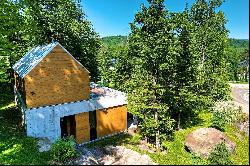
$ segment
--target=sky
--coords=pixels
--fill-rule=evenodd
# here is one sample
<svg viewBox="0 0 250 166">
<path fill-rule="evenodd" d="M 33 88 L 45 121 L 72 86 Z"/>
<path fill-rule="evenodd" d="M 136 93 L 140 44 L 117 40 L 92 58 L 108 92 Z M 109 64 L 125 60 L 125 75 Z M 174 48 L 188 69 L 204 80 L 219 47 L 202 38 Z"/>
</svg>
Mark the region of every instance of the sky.
<svg viewBox="0 0 250 166">
<path fill-rule="evenodd" d="M 85 14 L 87 19 L 92 23 L 93 27 L 97 33 L 99 33 L 100 37 L 119 35 L 129 35 L 130 31 L 129 23 L 133 22 L 134 16 L 139 10 L 141 3 L 148 4 L 146 0 L 82 0 L 81 5 Z M 245 39 L 249 39 L 249 0 L 226 0 L 219 9 L 219 10 L 223 11 L 228 21 L 226 27 L 229 31 L 229 38 Z M 190 7 L 195 0 L 165 0 L 165 5 L 167 9 L 171 12 L 179 12 L 184 10 L 186 1 Z"/>
</svg>

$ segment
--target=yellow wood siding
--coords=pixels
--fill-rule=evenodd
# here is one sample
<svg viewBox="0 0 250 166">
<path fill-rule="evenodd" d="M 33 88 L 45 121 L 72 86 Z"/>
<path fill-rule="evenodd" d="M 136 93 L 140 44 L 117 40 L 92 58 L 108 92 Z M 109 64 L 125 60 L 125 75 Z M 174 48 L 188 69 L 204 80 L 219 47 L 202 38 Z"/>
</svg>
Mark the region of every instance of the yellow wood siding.
<svg viewBox="0 0 250 166">
<path fill-rule="evenodd" d="M 97 126 L 97 137 L 102 137 L 106 135 L 115 133 L 123 131 L 127 128 L 127 110 L 126 106 L 118 106 L 116 107 L 109 108 L 105 111 L 101 110 L 97 110 L 96 112 Z"/>
<path fill-rule="evenodd" d="M 36 107 L 40 106 L 57 104 L 62 103 L 75 101 L 88 99 L 90 94 L 89 79 L 89 75 L 88 71 L 84 68 L 69 55 L 58 45 L 33 69 L 25 76 L 26 103 L 28 108 Z"/>
<path fill-rule="evenodd" d="M 82 113 L 75 115 L 76 127 L 76 141 L 78 144 L 84 142 L 89 141 L 90 139 L 90 131 L 89 118 L 89 114 L 87 111 L 86 113 Z"/>
</svg>

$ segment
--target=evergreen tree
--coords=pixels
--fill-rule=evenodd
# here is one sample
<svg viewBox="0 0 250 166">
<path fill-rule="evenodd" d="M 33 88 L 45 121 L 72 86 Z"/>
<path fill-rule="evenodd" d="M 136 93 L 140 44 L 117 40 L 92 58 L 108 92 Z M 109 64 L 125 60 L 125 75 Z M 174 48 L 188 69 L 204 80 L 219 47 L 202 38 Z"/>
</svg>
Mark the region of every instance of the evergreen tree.
<svg viewBox="0 0 250 166">
<path fill-rule="evenodd" d="M 173 129 L 173 120 L 169 118 L 168 106 L 164 102 L 165 94 L 173 86 L 173 79 L 175 74 L 175 68 L 177 52 L 174 46 L 175 40 L 172 24 L 169 18 L 169 14 L 164 7 L 163 0 L 147 0 L 150 4 L 148 8 L 143 5 L 141 6 L 141 10 L 135 15 L 135 19 L 131 26 L 131 33 L 128 40 L 129 45 L 128 48 L 128 57 L 132 65 L 131 75 L 129 81 L 127 82 L 129 94 L 129 110 L 136 115 L 138 115 L 141 121 L 140 126 L 141 133 L 150 141 L 155 142 L 157 148 L 160 148 L 160 142 L 170 136 Z"/>
</svg>

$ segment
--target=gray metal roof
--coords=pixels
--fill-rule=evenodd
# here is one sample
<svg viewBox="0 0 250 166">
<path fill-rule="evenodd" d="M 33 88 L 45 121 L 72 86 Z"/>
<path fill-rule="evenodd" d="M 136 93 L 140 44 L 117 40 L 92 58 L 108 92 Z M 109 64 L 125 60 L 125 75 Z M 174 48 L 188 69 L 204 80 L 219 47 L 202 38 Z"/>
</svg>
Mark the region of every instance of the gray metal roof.
<svg viewBox="0 0 250 166">
<path fill-rule="evenodd" d="M 47 45 L 38 46 L 33 48 L 28 52 L 18 61 L 14 64 L 12 68 L 16 71 L 21 78 L 24 78 L 26 74 L 28 74 L 43 58 L 58 44 L 59 44 L 58 42 L 54 42 Z"/>
<path fill-rule="evenodd" d="M 70 56 L 78 63 L 84 68 L 85 68 L 87 72 L 89 72 L 86 68 L 69 53 L 60 43 L 56 42 L 52 42 L 52 43 L 46 45 L 38 46 L 33 48 L 28 52 L 18 61 L 14 64 L 12 68 L 16 71 L 21 78 L 23 78 L 39 63 L 48 53 L 52 51 L 55 46 L 59 45 L 64 51 L 68 53 L 69 57 Z"/>
</svg>

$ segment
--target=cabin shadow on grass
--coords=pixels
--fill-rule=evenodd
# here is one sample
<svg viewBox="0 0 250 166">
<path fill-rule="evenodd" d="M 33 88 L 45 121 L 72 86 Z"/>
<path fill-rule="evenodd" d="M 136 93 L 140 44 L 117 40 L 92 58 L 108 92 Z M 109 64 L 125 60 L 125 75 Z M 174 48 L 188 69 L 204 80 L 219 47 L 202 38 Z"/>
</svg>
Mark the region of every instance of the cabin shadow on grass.
<svg viewBox="0 0 250 166">
<path fill-rule="evenodd" d="M 5 107 L 13 103 L 14 99 L 13 88 L 11 84 L 3 82 L 0 82 L 0 110 L 4 107 Z"/>
<path fill-rule="evenodd" d="M 10 84 L 1 83 L 0 88 L 0 101 L 1 99 L 0 106 L 0 164 L 7 165 L 18 164 L 22 165 L 25 164 L 48 164 L 48 161 L 50 161 L 49 153 L 39 153 L 37 148 L 36 139 L 32 138 L 26 136 L 24 130 L 20 125 L 22 120 L 20 111 L 16 109 L 13 103 L 14 98 L 12 89 Z"/>
</svg>

